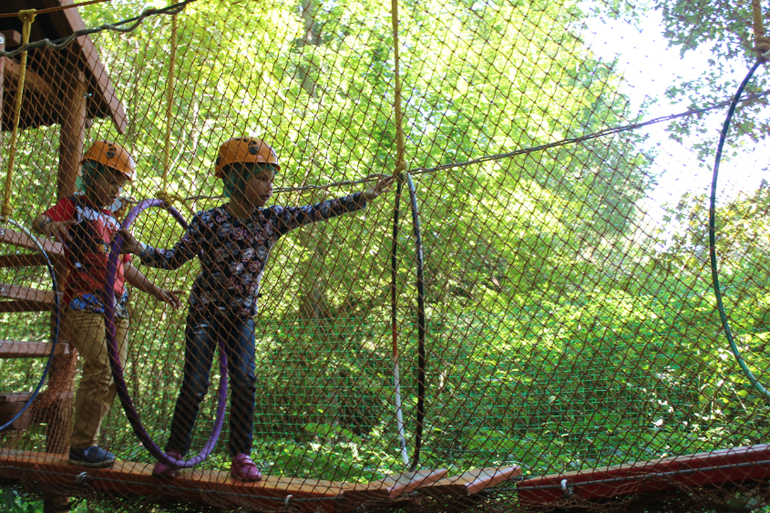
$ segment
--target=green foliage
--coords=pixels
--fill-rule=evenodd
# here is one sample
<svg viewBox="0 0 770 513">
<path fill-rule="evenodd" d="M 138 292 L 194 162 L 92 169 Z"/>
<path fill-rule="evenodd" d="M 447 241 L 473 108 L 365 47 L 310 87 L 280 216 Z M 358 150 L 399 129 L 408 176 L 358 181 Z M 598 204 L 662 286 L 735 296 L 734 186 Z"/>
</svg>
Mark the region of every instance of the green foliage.
<svg viewBox="0 0 770 513">
<path fill-rule="evenodd" d="M 647 229 L 637 206 L 655 182 L 643 135 L 628 133 L 494 161 L 431 172 L 430 167 L 546 144 L 624 124 L 632 118 L 619 76 L 592 56 L 574 27 L 590 10 L 584 5 L 543 2 L 407 2 L 400 22 L 408 166 L 415 169 L 426 270 L 428 334 L 427 409 L 422 465 L 458 473 L 473 467 L 518 464 L 530 475 L 584 469 L 762 442 L 768 430 L 768 405 L 750 388 L 725 347 L 711 301 L 703 231 L 704 197 L 685 196 L 660 225 Z M 189 202 L 196 211 L 219 203 L 220 184 L 210 175 L 218 144 L 232 136 L 255 132 L 276 147 L 283 167 L 276 185 L 287 188 L 360 178 L 393 170 L 396 132 L 392 117 L 394 62 L 389 14 L 383 4 L 365 1 L 338 3 L 212 2 L 199 0 L 180 14 L 168 189 L 197 198 Z M 297 230 L 275 245 L 262 284 L 257 342 L 258 391 L 253 456 L 268 474 L 367 481 L 402 470 L 393 391 L 390 309 L 390 258 L 394 197 L 389 194 L 358 214 Z M 121 139 L 108 120 L 95 120 L 88 139 L 114 137 L 127 143 L 141 168 L 130 195 L 150 198 L 161 185 L 170 27 L 167 18 L 153 18 L 128 36 L 100 35 L 93 38 L 130 117 L 129 133 Z M 768 195 L 765 188 L 720 210 L 720 247 L 728 303 L 751 369 L 766 376 L 770 335 L 770 297 L 767 293 Z M 129 388 L 149 432 L 163 446 L 181 378 L 185 317 L 134 291 L 130 348 L 126 369 Z M 413 451 L 418 384 L 413 280 L 415 251 L 405 194 L 401 199 L 395 295 L 405 429 L 409 451 Z M 30 217 L 52 202 L 56 154 L 54 129 L 42 128 L 22 134 L 19 162 L 24 186 L 14 197 L 15 206 Z M 116 404 L 102 429 L 101 443 L 125 460 L 151 462 Z M 159 247 L 171 246 L 183 233 L 166 212 L 145 212 L 134 227 L 137 238 Z M 42 340 L 48 337 L 47 315 L 0 315 L 3 339 Z M 142 269 L 155 283 L 188 291 L 201 266 L 194 261 L 175 273 Z M 83 12 L 88 25 L 133 14 L 140 2 L 126 0 Z M 305 204 L 353 191 L 345 186 L 326 191 L 278 191 L 279 204 Z M 4 360 L 3 386 L 16 391 L 30 383 L 38 368 Z M 47 288 L 37 269 L 4 269 L 2 282 Z M 213 399 L 209 397 L 198 419 L 194 447 L 200 447 L 213 424 Z M 663 7 L 668 26 L 690 26 L 685 3 L 669 2 Z M 36 450 L 45 445 L 42 428 L 24 434 L 17 446 Z M 627 1 L 606 5 L 614 18 L 643 16 Z M 226 468 L 228 458 L 222 442 L 204 467 Z M 704 88 L 686 83 L 672 95 L 692 95 Z M 702 40 L 670 37 L 687 50 Z M 698 4 L 718 19 L 735 14 Z M 719 29 L 727 39 L 738 29 L 730 24 Z M 717 77 L 708 75 L 709 91 L 719 91 Z M 680 138 L 696 126 L 679 125 Z"/>
</svg>

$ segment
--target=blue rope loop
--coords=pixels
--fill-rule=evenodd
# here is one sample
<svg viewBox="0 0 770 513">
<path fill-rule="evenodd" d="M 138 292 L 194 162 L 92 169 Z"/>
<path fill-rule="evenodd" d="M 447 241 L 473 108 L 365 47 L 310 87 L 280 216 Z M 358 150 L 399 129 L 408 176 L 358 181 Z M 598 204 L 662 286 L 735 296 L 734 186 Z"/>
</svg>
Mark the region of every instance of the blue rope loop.
<svg viewBox="0 0 770 513">
<path fill-rule="evenodd" d="M 731 350 L 735 357 L 740 367 L 754 388 L 766 399 L 770 399 L 770 394 L 754 375 L 748 367 L 741 355 L 730 328 L 723 302 L 719 281 L 716 251 L 716 194 L 718 174 L 724 146 L 732 119 L 738 103 L 746 86 L 763 61 L 757 60 L 741 83 L 730 105 L 721 133 L 718 145 L 713 172 L 711 189 L 709 213 L 709 250 L 713 287 L 717 303 L 717 307 L 725 334 Z"/>
<path fill-rule="evenodd" d="M 55 320 L 53 328 L 53 335 L 51 345 L 51 349 L 40 379 L 30 398 L 19 412 L 18 412 L 7 422 L 0 427 L 0 433 L 6 429 L 24 414 L 37 397 L 42 388 L 51 366 L 59 338 L 60 326 L 60 305 L 58 293 L 58 285 L 54 268 L 47 253 L 37 237 L 24 227 L 12 219 L 9 218 L 4 220 L 13 225 L 34 241 L 37 248 L 43 256 L 45 260 L 47 269 L 52 281 L 52 289 L 54 296 L 54 308 Z"/>
</svg>

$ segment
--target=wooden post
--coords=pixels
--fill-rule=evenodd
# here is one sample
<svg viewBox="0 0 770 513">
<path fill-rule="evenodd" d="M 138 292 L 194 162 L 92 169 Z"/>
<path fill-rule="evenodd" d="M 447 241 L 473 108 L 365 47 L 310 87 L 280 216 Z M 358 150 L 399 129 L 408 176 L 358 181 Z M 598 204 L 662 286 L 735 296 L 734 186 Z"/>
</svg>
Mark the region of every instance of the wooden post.
<svg viewBox="0 0 770 513">
<path fill-rule="evenodd" d="M 57 179 L 57 198 L 60 199 L 72 195 L 75 191 L 75 182 L 84 150 L 86 123 L 86 106 L 87 83 L 81 70 L 70 68 L 71 76 L 65 77 L 64 90 L 64 108 L 60 118 L 61 130 L 59 152 L 59 171 Z"/>
<path fill-rule="evenodd" d="M 3 110 L 4 83 L 4 71 L 5 57 L 0 58 L 0 134 L 2 134 L 2 128 L 3 130 L 2 122 L 3 118 L 2 114 Z M 0 51 L 5 51 L 6 45 L 6 38 L 4 34 L 0 34 Z M 2 160 L 0 157 L 0 164 L 2 164 Z"/>
<path fill-rule="evenodd" d="M 75 57 L 69 64 L 61 69 L 70 75 L 62 78 L 63 108 L 60 119 L 59 168 L 57 178 L 57 200 L 70 196 L 75 192 L 76 179 L 84 149 L 87 109 L 86 95 L 87 91 L 87 83 Z M 77 354 L 72 345 L 71 354 L 54 357 L 50 372 L 49 385 L 54 384 L 59 395 L 52 405 L 46 433 L 46 453 L 68 454 L 72 422 L 74 381 L 73 372 Z M 69 501 L 68 497 L 50 496 L 44 502 L 44 510 L 47 513 L 61 510 Z M 62 293 L 68 272 L 65 260 L 58 258 L 55 267 L 59 289 Z M 71 337 L 61 316 L 59 328 L 59 342 L 68 342 Z M 56 319 L 52 316 L 52 327 Z"/>
</svg>

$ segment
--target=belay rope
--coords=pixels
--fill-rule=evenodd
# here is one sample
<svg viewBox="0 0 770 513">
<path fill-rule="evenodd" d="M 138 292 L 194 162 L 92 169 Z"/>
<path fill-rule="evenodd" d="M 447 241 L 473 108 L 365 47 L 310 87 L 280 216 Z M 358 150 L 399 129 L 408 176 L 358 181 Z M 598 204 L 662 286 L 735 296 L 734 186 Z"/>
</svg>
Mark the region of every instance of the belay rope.
<svg viewBox="0 0 770 513">
<path fill-rule="evenodd" d="M 397 152 L 395 173 L 397 185 L 393 219 L 391 262 L 391 313 L 393 372 L 395 393 L 394 398 L 396 405 L 396 417 L 402 458 L 404 465 L 408 465 L 408 457 L 404 433 L 404 427 L 402 415 L 398 350 L 397 295 L 396 287 L 397 277 L 397 256 L 400 207 L 400 199 L 404 183 L 408 186 L 416 250 L 416 276 L 418 323 L 418 365 L 417 374 L 418 388 L 417 392 L 418 398 L 416 417 L 415 448 L 409 471 L 414 471 L 418 468 L 422 440 L 425 411 L 425 391 L 426 357 L 425 338 L 426 334 L 425 317 L 425 295 L 423 275 L 423 254 L 418 207 L 415 187 L 410 174 L 406 171 L 405 152 L 405 138 L 403 128 L 403 116 L 401 100 L 400 59 L 398 36 L 398 0 L 392 0 L 391 11 L 394 51 L 394 76 L 395 80 L 394 101 Z"/>
<path fill-rule="evenodd" d="M 216 417 L 210 437 L 198 455 L 188 460 L 169 457 L 152 439 L 144 427 L 129 394 L 119 356 L 114 318 L 114 284 L 117 273 L 118 257 L 122 243 L 122 237 L 117 235 L 111 247 L 103 293 L 106 333 L 110 364 L 118 395 L 127 417 L 135 433 L 147 450 L 161 463 L 178 468 L 188 468 L 203 462 L 212 452 L 220 434 L 224 421 L 227 393 L 227 360 L 222 339 L 218 340 L 220 356 L 220 379 Z M 183 228 L 187 229 L 187 224 L 179 212 L 162 201 L 154 198 L 154 200 L 145 200 L 131 210 L 120 228 L 128 229 L 140 213 L 149 208 L 165 208 Z"/>
<path fill-rule="evenodd" d="M 18 137 L 18 128 L 25 84 L 27 57 L 27 51 L 21 53 L 19 73 L 19 81 L 15 95 L 13 111 L 13 125 L 11 143 L 5 183 L 3 204 L 0 212 L 2 221 L 11 224 L 32 240 L 37 249 L 43 255 L 48 272 L 51 278 L 54 304 L 54 319 L 51 347 L 50 352 L 39 381 L 31 396 L 20 410 L 8 421 L 0 427 L 0 431 L 4 430 L 19 418 L 31 405 L 41 390 L 50 369 L 55 352 L 59 337 L 60 321 L 60 307 L 57 281 L 54 268 L 48 255 L 39 239 L 28 230 L 10 217 L 12 210 L 10 203 L 13 175 L 13 168 Z M 23 23 L 23 45 L 29 42 L 31 25 L 35 18 L 36 10 L 19 11 L 19 17 Z"/>
<path fill-rule="evenodd" d="M 156 193 L 156 197 L 165 202 L 167 206 L 172 206 L 175 201 L 179 201 L 194 215 L 195 213 L 191 207 L 186 203 L 182 197 L 175 193 L 170 192 L 168 182 L 168 176 L 171 165 L 170 152 L 171 154 L 171 136 L 173 117 L 173 106 L 175 75 L 176 57 L 178 44 L 177 17 L 177 13 L 172 13 L 171 30 L 171 35 L 169 61 L 169 69 L 166 84 L 166 100 L 164 145 L 162 159 L 163 170 L 162 179 L 162 186 Z"/>
<path fill-rule="evenodd" d="M 716 154 L 712 178 L 709 213 L 709 243 L 710 263 L 712 274 L 713 288 L 722 325 L 731 350 L 735 357 L 741 369 L 755 389 L 766 399 L 770 399 L 770 392 L 761 384 L 748 367 L 740 353 L 729 325 L 720 288 L 716 251 L 716 193 L 718 176 L 723 150 L 733 115 L 745 88 L 757 69 L 767 58 L 767 53 L 770 49 L 770 41 L 765 36 L 759 4 L 759 0 L 753 0 L 752 4 L 754 16 L 754 31 L 756 46 L 759 56 L 757 60 L 741 83 L 730 104 L 725 121 L 722 128 Z"/>
</svg>

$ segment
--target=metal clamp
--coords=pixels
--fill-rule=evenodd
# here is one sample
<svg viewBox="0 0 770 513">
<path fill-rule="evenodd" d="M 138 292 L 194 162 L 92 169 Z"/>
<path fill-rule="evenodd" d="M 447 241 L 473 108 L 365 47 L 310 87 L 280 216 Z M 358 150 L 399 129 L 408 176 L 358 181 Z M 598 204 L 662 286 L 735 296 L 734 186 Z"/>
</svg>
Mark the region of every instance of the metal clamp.
<svg viewBox="0 0 770 513">
<path fill-rule="evenodd" d="M 560 483 L 560 487 L 562 491 L 564 498 L 570 498 L 575 495 L 575 486 L 569 483 L 567 479 L 562 479 Z"/>
</svg>

